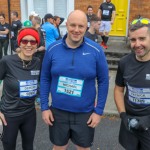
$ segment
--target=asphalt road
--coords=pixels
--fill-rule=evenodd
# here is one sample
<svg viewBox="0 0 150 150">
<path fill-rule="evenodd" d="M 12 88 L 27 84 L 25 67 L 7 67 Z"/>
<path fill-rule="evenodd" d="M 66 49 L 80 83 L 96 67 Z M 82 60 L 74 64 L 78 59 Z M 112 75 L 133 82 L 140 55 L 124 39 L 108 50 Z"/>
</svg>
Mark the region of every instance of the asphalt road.
<svg viewBox="0 0 150 150">
<path fill-rule="evenodd" d="M 101 122 L 95 131 L 95 137 L 94 144 L 91 149 L 92 150 L 123 150 L 123 149 L 118 142 L 118 136 L 120 121 L 121 120 L 114 116 L 105 116 L 101 121 Z M 37 110 L 37 126 L 35 139 L 34 146 L 34 150 L 52 150 L 52 145 L 49 140 L 48 127 L 42 120 L 41 117 L 41 111 L 39 110 Z M 16 150 L 22 150 L 21 145 L 21 139 L 19 134 L 17 141 L 17 146 Z M 75 150 L 75 149 L 74 145 L 70 142 L 68 150 Z M 0 144 L 0 150 L 3 150 L 1 141 Z"/>
</svg>

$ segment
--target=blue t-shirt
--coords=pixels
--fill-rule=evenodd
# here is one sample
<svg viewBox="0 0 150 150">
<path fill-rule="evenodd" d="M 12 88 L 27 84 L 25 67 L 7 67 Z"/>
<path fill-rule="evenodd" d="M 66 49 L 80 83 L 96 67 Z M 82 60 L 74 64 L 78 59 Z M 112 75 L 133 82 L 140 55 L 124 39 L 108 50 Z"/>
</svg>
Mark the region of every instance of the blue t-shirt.
<svg viewBox="0 0 150 150">
<path fill-rule="evenodd" d="M 42 26 L 43 30 L 44 29 L 46 33 L 46 51 L 48 47 L 51 43 L 52 43 L 56 41 L 56 40 L 59 36 L 59 34 L 57 28 L 55 26 L 48 22 L 45 22 Z"/>
</svg>

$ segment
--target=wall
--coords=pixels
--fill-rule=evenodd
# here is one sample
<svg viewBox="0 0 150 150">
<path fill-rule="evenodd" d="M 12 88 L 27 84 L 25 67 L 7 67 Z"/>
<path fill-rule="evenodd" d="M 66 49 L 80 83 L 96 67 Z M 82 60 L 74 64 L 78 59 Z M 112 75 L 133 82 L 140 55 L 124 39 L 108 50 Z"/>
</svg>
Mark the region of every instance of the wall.
<svg viewBox="0 0 150 150">
<path fill-rule="evenodd" d="M 129 16 L 130 15 L 129 19 L 130 21 L 138 17 L 138 15 L 141 15 L 143 17 L 150 18 L 150 5 L 149 0 L 130 0 L 130 9 L 129 14 L 130 12 Z"/>
<path fill-rule="evenodd" d="M 8 11 L 8 0 L 0 0 L 0 12 L 3 12 L 5 14 L 6 22 L 10 21 L 9 20 L 9 18 L 8 14 L 9 16 Z M 20 0 L 10 0 L 10 10 L 13 11 L 17 11 L 19 14 L 19 19 L 20 17 L 20 10 L 21 12 L 20 7 Z"/>
<path fill-rule="evenodd" d="M 137 15 L 140 15 L 144 17 L 150 18 L 150 5 L 149 0 L 130 0 L 129 16 L 129 21 L 133 20 L 135 18 L 139 16 Z M 97 13 L 99 6 L 103 1 L 104 0 L 75 0 L 75 9 L 80 9 L 84 11 L 85 12 L 87 12 L 87 9 L 88 5 L 92 5 L 93 7 L 94 13 Z"/>
<path fill-rule="evenodd" d="M 104 0 L 75 0 L 75 9 L 79 9 L 85 11 L 83 12 L 87 12 L 87 9 L 88 5 L 91 5 L 93 8 L 94 13 L 97 14 L 98 9 L 100 5 L 103 1 Z"/>
</svg>

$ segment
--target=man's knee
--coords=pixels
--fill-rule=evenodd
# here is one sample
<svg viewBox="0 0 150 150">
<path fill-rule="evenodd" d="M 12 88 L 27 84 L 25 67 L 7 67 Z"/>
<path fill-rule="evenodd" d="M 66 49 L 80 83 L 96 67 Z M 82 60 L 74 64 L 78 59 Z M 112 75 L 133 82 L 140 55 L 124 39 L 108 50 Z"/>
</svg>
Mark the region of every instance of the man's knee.
<svg viewBox="0 0 150 150">
<path fill-rule="evenodd" d="M 67 150 L 68 144 L 67 145 L 61 146 L 54 145 L 52 150 Z"/>
</svg>

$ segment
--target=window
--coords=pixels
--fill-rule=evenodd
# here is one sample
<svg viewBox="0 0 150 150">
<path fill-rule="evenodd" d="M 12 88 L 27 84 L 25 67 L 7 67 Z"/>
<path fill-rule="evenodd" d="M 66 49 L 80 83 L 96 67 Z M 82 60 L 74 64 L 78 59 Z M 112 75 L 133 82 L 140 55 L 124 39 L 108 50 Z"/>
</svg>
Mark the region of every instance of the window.
<svg viewBox="0 0 150 150">
<path fill-rule="evenodd" d="M 67 16 L 67 0 L 55 0 L 54 3 L 54 15 L 55 15 L 66 18 Z"/>
</svg>

